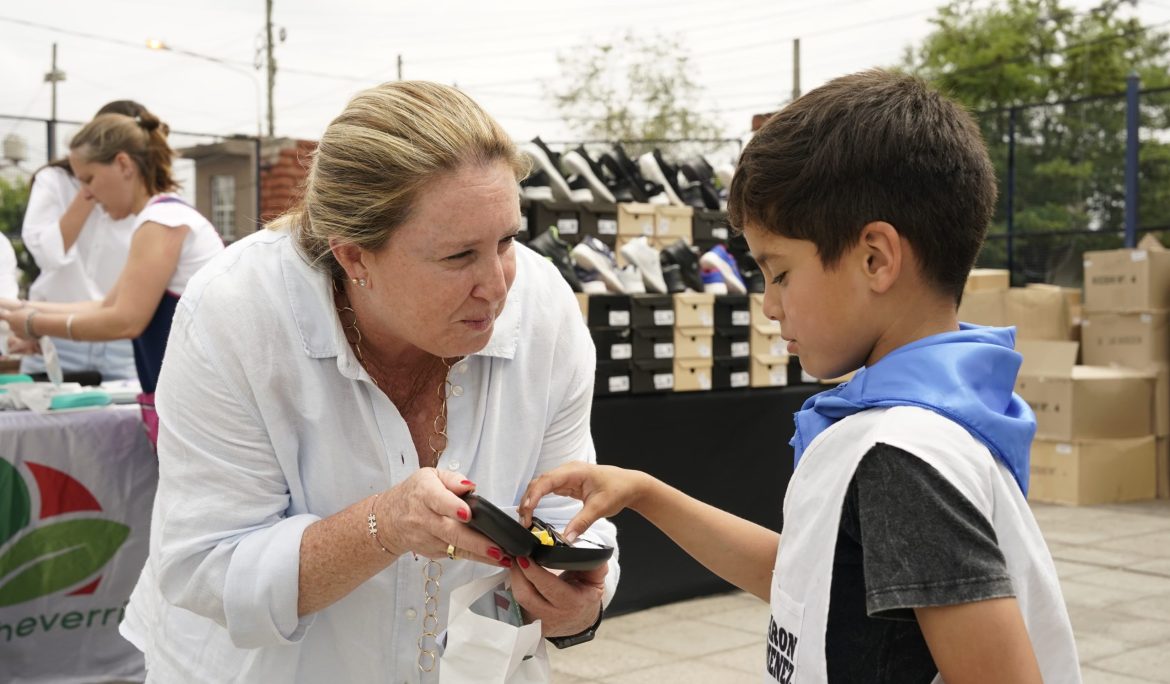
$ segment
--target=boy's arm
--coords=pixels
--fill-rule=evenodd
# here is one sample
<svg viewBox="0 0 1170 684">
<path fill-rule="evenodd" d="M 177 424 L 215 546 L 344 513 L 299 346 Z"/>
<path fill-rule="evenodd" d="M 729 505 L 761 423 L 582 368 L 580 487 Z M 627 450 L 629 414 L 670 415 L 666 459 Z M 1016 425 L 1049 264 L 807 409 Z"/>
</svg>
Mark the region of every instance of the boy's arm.
<svg viewBox="0 0 1170 684">
<path fill-rule="evenodd" d="M 996 682 L 1007 684 L 1042 683 L 1042 677 L 1016 598 L 998 598 L 957 605 L 919 608 L 913 610 L 941 677 L 949 684 Z"/>
<path fill-rule="evenodd" d="M 565 536 L 572 540 L 599 518 L 614 515 L 626 507 L 634 510 L 660 529 L 685 551 L 721 578 L 766 601 L 770 599 L 772 572 L 780 537 L 777 533 L 697 500 L 642 472 L 607 466 L 571 463 L 544 474 L 533 481 L 523 497 L 519 512 L 522 524 L 528 525 L 533 508 L 543 495 L 550 493 L 572 496 L 584 502 L 582 510 L 565 528 Z"/>
</svg>

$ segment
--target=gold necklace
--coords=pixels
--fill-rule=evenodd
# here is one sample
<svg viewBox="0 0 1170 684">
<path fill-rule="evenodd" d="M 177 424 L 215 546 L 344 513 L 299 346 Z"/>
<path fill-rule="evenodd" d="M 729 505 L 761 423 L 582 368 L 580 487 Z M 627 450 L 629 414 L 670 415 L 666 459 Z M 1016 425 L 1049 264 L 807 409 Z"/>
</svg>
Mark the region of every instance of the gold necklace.
<svg viewBox="0 0 1170 684">
<path fill-rule="evenodd" d="M 440 561 L 428 558 L 422 569 L 424 581 L 424 614 L 421 632 L 417 640 L 418 654 L 416 662 L 420 672 L 432 672 L 437 664 L 437 640 L 440 624 L 438 612 L 443 567 Z M 441 404 L 432 424 L 433 432 L 428 437 L 428 445 L 432 451 L 433 467 L 437 467 L 448 442 L 447 427 L 447 414 L 448 399 L 451 393 L 450 371 L 453 363 L 440 356 L 445 368 L 443 379 L 437 389 Z M 357 315 L 346 298 L 346 306 L 335 306 L 345 335 L 359 362 L 366 370 L 372 382 L 385 394 L 385 390 L 366 364 L 362 350 L 362 335 L 357 323 Z M 334 288 L 337 293 L 344 296 L 335 280 Z M 347 324 L 345 320 L 347 313 L 351 321 Z M 350 330 L 354 332 L 354 339 L 350 339 Z"/>
</svg>

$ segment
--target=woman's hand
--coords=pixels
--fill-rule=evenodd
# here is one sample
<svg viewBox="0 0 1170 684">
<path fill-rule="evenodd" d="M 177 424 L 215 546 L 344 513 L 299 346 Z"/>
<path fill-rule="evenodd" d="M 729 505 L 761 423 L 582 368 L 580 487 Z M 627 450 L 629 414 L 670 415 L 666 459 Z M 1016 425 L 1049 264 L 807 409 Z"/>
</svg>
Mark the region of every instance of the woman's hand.
<svg viewBox="0 0 1170 684">
<path fill-rule="evenodd" d="M 436 559 L 446 557 L 448 545 L 454 545 L 458 550 L 459 558 L 487 563 L 494 566 L 511 567 L 511 561 L 489 540 L 464 524 L 470 519 L 470 509 L 461 496 L 475 489 L 475 485 L 461 474 L 424 467 L 401 483 L 384 492 L 377 500 L 377 513 L 379 524 L 379 537 L 389 550 L 397 555 L 410 552 Z"/>
<path fill-rule="evenodd" d="M 8 298 L 0 298 L 0 310 L 17 310 L 25 307 L 26 303 L 18 299 Z"/>
<path fill-rule="evenodd" d="M 616 514 L 625 508 L 634 507 L 642 493 L 642 485 L 646 479 L 645 473 L 615 467 L 572 462 L 540 475 L 531 482 L 522 498 L 518 512 L 521 524 L 527 527 L 531 525 L 531 516 L 541 498 L 550 493 L 572 497 L 583 502 L 583 508 L 565 527 L 564 536 L 571 543 L 598 519 Z"/>
<path fill-rule="evenodd" d="M 595 623 L 600 610 L 604 589 L 604 579 L 609 569 L 607 563 L 591 571 L 567 571 L 558 575 L 539 566 L 529 558 L 518 558 L 511 571 L 511 582 L 513 595 L 524 610 L 529 620 L 540 619 L 543 637 L 577 635 Z"/>
<path fill-rule="evenodd" d="M 29 315 L 33 313 L 34 309 L 26 307 L 17 309 L 0 308 L 0 320 L 6 321 L 10 328 L 11 335 L 18 339 L 28 341 L 35 339 L 28 336 L 26 332 L 26 321 Z"/>
<path fill-rule="evenodd" d="M 38 340 L 28 340 L 17 337 L 14 337 L 9 340 L 8 349 L 9 356 L 20 355 L 35 355 L 41 353 Z"/>
</svg>

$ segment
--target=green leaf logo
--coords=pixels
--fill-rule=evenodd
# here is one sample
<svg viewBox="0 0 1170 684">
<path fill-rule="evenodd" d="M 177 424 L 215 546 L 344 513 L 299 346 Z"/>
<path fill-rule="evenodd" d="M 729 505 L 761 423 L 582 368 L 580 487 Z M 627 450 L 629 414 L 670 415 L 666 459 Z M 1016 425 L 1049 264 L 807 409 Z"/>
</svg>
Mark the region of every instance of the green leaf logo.
<svg viewBox="0 0 1170 684">
<path fill-rule="evenodd" d="M 17 470 L 4 459 L 0 459 L 0 548 L 29 523 L 31 510 L 31 502 L 27 486 Z"/>
<path fill-rule="evenodd" d="M 14 543 L 0 558 L 0 607 L 11 605 L 53 593 L 74 585 L 93 574 L 109 561 L 131 532 L 128 526 L 102 519 L 76 519 L 43 526 L 30 531 Z"/>
</svg>

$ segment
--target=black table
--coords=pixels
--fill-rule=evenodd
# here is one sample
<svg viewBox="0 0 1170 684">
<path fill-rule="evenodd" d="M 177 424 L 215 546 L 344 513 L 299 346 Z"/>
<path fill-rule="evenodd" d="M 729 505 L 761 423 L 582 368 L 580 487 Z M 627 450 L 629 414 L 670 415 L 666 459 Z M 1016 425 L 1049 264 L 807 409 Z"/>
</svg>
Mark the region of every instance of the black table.
<svg viewBox="0 0 1170 684">
<path fill-rule="evenodd" d="M 782 500 L 792 471 L 793 452 L 788 442 L 794 430 L 792 415 L 809 396 L 826 388 L 816 385 L 800 385 L 791 387 L 597 398 L 593 405 L 592 430 L 600 463 L 645 471 L 701 500 L 777 531 L 782 527 Z M 690 598 L 728 591 L 733 588 L 680 550 L 671 540 L 634 512 L 625 511 L 613 519 L 618 528 L 622 574 L 618 590 L 607 612 L 618 614 Z"/>
</svg>

